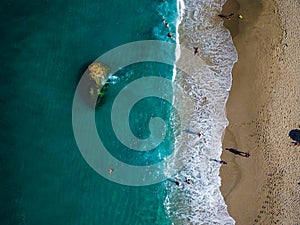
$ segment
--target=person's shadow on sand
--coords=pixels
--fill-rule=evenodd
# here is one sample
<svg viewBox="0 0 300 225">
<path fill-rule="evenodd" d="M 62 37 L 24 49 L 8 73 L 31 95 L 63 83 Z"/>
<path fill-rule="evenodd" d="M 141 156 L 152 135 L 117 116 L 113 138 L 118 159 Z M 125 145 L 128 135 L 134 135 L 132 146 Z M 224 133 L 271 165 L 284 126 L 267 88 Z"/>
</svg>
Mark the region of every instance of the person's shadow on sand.
<svg viewBox="0 0 300 225">
<path fill-rule="evenodd" d="M 248 152 L 244 152 L 231 148 L 225 148 L 225 150 L 227 150 L 234 154 L 239 155 L 243 157 L 250 157 L 250 153 Z"/>
</svg>

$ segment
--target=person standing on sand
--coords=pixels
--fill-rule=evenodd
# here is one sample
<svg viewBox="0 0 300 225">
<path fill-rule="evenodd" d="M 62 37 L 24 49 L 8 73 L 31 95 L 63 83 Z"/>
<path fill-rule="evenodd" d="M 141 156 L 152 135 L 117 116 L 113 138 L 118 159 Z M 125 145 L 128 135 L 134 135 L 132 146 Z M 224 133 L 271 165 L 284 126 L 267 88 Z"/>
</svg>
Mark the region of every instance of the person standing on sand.
<svg viewBox="0 0 300 225">
<path fill-rule="evenodd" d="M 227 150 L 234 154 L 239 155 L 243 157 L 250 157 L 250 153 L 249 152 L 245 152 L 239 151 L 235 149 L 231 148 L 225 148 L 225 150 Z"/>
<path fill-rule="evenodd" d="M 198 47 L 194 47 L 194 55 L 197 55 L 199 52 L 199 48 Z"/>
</svg>

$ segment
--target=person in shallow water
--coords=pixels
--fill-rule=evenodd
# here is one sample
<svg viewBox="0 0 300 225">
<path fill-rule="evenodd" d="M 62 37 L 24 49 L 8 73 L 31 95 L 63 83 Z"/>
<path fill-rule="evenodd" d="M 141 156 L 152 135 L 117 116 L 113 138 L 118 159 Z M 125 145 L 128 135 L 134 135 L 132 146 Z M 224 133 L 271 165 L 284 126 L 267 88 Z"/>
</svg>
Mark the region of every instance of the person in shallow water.
<svg viewBox="0 0 300 225">
<path fill-rule="evenodd" d="M 192 184 L 192 181 L 190 179 L 186 178 L 185 179 L 185 183 L 188 184 Z"/>
<path fill-rule="evenodd" d="M 183 131 L 189 134 L 198 135 L 196 136 L 201 137 L 202 134 L 200 132 L 196 132 L 186 129 Z"/>
<path fill-rule="evenodd" d="M 192 184 L 191 180 L 186 178 L 185 181 L 186 184 Z M 181 184 L 180 182 L 175 180 L 176 181 L 171 181 L 178 186 L 182 185 Z"/>
<path fill-rule="evenodd" d="M 192 180 L 188 178 L 185 177 L 184 183 L 189 184 L 187 185 L 192 184 L 193 184 Z M 169 180 L 178 186 L 182 185 L 181 184 L 180 182 L 176 180 L 171 180 L 171 179 Z"/>
<path fill-rule="evenodd" d="M 227 150 L 234 154 L 239 155 L 243 157 L 250 157 L 250 153 L 248 152 L 244 152 L 231 148 L 225 148 L 225 150 Z"/>
<path fill-rule="evenodd" d="M 220 165 L 225 165 L 228 163 L 226 161 L 214 159 L 210 159 L 210 161 L 212 161 L 222 164 Z"/>
<path fill-rule="evenodd" d="M 169 24 L 164 17 L 162 20 L 163 25 L 164 23 L 165 25 L 165 27 L 169 28 Z"/>
<path fill-rule="evenodd" d="M 167 36 L 170 38 L 172 38 L 172 33 L 168 33 Z"/>
<path fill-rule="evenodd" d="M 178 187 L 180 184 L 180 182 L 178 181 L 174 181 L 174 182 Z"/>
</svg>

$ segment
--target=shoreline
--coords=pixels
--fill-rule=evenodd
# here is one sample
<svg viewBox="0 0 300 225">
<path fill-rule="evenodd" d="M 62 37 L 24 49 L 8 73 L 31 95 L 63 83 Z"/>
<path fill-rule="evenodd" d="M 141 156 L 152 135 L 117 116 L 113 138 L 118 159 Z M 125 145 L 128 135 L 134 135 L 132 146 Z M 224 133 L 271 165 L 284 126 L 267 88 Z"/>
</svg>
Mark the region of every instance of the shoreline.
<svg viewBox="0 0 300 225">
<path fill-rule="evenodd" d="M 239 21 L 236 17 L 229 21 L 224 21 L 224 26 L 230 30 L 239 58 L 233 69 L 233 83 L 226 106 L 227 116 L 229 124 L 225 131 L 223 142 L 223 148 L 230 147 L 243 151 L 250 151 L 251 157 L 247 158 L 236 156 L 226 151 L 222 152 L 222 159 L 228 162 L 227 166 L 220 167 L 220 175 L 222 179 L 221 191 L 227 205 L 229 213 L 234 219 L 237 225 L 258 224 L 296 224 L 300 222 L 300 201 L 296 198 L 300 194 L 298 182 L 300 182 L 298 164 L 300 157 L 299 150 L 289 145 L 290 141 L 288 135 L 289 130 L 296 128 L 300 125 L 300 91 L 298 86 L 300 82 L 299 67 L 299 52 L 300 48 L 297 39 L 299 15 L 300 4 L 289 0 L 267 0 L 262 3 L 257 0 L 251 2 L 244 0 L 237 1 L 233 0 L 228 0 L 223 7 L 223 14 L 233 13 L 244 15 L 244 19 Z M 294 153 L 291 158 L 290 152 Z"/>
</svg>

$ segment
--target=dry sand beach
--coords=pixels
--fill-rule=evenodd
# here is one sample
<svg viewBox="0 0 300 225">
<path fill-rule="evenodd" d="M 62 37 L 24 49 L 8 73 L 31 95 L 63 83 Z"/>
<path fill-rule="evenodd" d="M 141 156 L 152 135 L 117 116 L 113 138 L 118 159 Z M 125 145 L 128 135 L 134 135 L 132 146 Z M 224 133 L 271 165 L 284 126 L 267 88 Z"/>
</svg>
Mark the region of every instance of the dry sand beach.
<svg viewBox="0 0 300 225">
<path fill-rule="evenodd" d="M 224 21 L 224 25 L 230 30 L 240 58 L 233 68 L 233 84 L 227 104 L 227 117 L 230 123 L 225 132 L 223 143 L 223 148 L 230 147 L 243 151 L 250 151 L 251 157 L 247 158 L 234 155 L 230 152 L 224 151 L 221 158 L 229 163 L 221 168 L 222 185 L 221 190 L 227 204 L 230 215 L 235 219 L 237 225 L 260 224 L 266 225 L 273 224 L 300 224 L 300 169 L 299 165 L 300 159 L 300 147 L 291 146 L 291 140 L 288 136 L 289 131 L 300 126 L 300 25 L 300 0 L 242 0 L 238 1 L 230 0 L 224 5 L 223 13 L 227 14 L 232 12 L 243 15 L 244 19 L 240 20 L 236 17 L 229 21 Z"/>
</svg>

